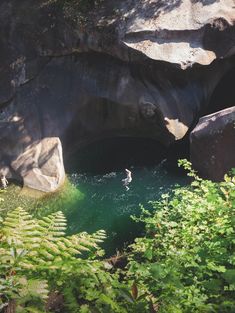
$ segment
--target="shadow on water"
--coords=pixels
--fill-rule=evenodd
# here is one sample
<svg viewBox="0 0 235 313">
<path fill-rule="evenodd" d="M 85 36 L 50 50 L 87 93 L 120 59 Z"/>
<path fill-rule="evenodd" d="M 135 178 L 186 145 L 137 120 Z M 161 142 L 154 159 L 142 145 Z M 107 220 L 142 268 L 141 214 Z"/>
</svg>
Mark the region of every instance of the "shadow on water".
<svg viewBox="0 0 235 313">
<path fill-rule="evenodd" d="M 69 156 L 69 160 L 65 160 L 66 172 L 71 173 L 77 172 L 82 173 L 89 173 L 93 175 L 100 174 L 105 174 L 113 171 L 120 170 L 134 166 L 140 167 L 145 166 L 150 167 L 157 164 L 166 157 L 166 148 L 155 140 L 147 138 L 117 137 L 113 138 L 108 138 L 92 143 L 76 151 L 73 151 L 73 155 Z"/>
</svg>

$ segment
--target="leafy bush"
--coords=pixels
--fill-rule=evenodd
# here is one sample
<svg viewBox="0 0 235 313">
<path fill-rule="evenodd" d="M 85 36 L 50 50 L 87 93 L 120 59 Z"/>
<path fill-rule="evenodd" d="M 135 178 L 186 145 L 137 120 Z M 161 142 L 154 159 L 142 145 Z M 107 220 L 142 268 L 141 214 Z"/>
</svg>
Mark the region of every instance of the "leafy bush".
<svg viewBox="0 0 235 313">
<path fill-rule="evenodd" d="M 45 312 L 45 305 L 51 293 L 58 294 L 63 296 L 63 304 L 67 312 L 91 312 L 92 308 L 96 307 L 96 312 L 108 312 L 112 309 L 113 312 L 119 312 L 118 305 L 114 302 L 116 295 L 115 286 L 118 282 L 116 274 L 111 275 L 105 268 L 105 263 L 96 258 L 102 254 L 102 250 L 98 247 L 105 237 L 105 232 L 101 230 L 91 235 L 85 233 L 81 233 L 70 236 L 65 236 L 66 222 L 64 215 L 60 212 L 55 213 L 43 218 L 40 220 L 34 219 L 25 211 L 21 208 L 18 208 L 13 211 L 8 213 L 4 221 L 1 221 L 0 240 L 0 310 L 9 306 L 13 307 L 12 312 Z"/>
<path fill-rule="evenodd" d="M 176 189 L 171 196 L 167 194 L 163 195 L 161 201 L 152 202 L 155 213 L 151 214 L 143 208 L 142 218 L 136 219 L 143 221 L 146 225 L 146 236 L 142 238 L 137 238 L 132 246 L 132 250 L 129 259 L 127 278 L 134 291 L 136 302 L 136 312 L 180 313 L 209 312 L 235 312 L 235 177 L 225 176 L 225 181 L 220 184 L 198 178 L 187 161 L 180 161 L 190 171 L 189 175 L 195 178 L 190 187 Z"/>
</svg>

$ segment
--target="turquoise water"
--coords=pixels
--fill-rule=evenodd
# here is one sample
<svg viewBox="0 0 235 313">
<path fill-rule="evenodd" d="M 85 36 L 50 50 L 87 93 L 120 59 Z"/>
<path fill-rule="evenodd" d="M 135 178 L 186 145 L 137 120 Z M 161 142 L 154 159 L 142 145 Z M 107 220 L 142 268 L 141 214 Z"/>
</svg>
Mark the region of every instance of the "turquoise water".
<svg viewBox="0 0 235 313">
<path fill-rule="evenodd" d="M 83 195 L 83 199 L 81 199 L 71 207 L 64 210 L 68 219 L 69 229 L 69 233 L 75 233 L 81 231 L 93 232 L 99 229 L 105 229 L 108 237 L 104 245 L 104 247 L 108 254 L 114 253 L 116 249 L 122 249 L 128 243 L 132 242 L 136 236 L 140 236 L 143 230 L 143 226 L 135 222 L 131 219 L 131 215 L 140 215 L 140 203 L 146 208 L 151 209 L 149 201 L 159 199 L 161 194 L 171 190 L 176 184 L 183 185 L 187 183 L 188 179 L 180 174 L 172 173 L 165 169 L 161 162 L 160 164 L 149 168 L 131 167 L 133 179 L 127 191 L 122 184 L 122 179 L 126 177 L 124 170 L 101 175 L 81 174 L 71 174 L 69 178 L 73 186 L 77 188 Z"/>
<path fill-rule="evenodd" d="M 71 234 L 83 231 L 91 233 L 99 229 L 104 229 L 107 233 L 108 238 L 103 245 L 108 256 L 123 248 L 127 244 L 133 241 L 136 236 L 141 236 L 144 226 L 131 220 L 131 215 L 140 215 L 140 204 L 151 211 L 151 206 L 148 201 L 159 199 L 162 193 L 165 193 L 173 189 L 177 185 L 184 185 L 188 183 L 188 178 L 181 173 L 177 173 L 166 169 L 163 162 L 158 165 L 148 167 L 129 167 L 132 172 L 133 179 L 129 186 L 128 192 L 122 184 L 122 179 L 126 177 L 125 169 L 111 172 L 104 174 L 94 175 L 90 173 L 76 174 L 77 173 L 70 174 L 64 188 L 60 192 L 48 195 L 42 198 L 35 198 L 21 190 L 19 186 L 11 184 L 6 192 L 2 193 L 0 197 L 5 200 L 0 202 L 0 210 L 4 211 L 11 210 L 19 206 L 29 211 L 35 216 L 43 216 L 59 210 L 63 211 L 68 221 L 68 233 Z"/>
</svg>

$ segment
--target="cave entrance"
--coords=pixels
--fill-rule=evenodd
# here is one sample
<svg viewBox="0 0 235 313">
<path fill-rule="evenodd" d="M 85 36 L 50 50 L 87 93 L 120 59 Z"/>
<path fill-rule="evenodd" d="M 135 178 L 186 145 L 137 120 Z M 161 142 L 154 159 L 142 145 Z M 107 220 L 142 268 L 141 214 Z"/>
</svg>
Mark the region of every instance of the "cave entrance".
<svg viewBox="0 0 235 313">
<path fill-rule="evenodd" d="M 144 167 L 152 166 L 157 164 L 166 157 L 167 150 L 164 146 L 154 139 L 144 138 L 120 137 L 115 138 L 107 138 L 92 143 L 72 153 L 69 157 L 65 158 L 65 168 L 67 173 L 81 173 L 102 174 L 114 171 L 121 170 L 125 168 L 130 168 L 131 166 L 140 167 L 146 166 Z"/>
<path fill-rule="evenodd" d="M 211 97 L 209 105 L 206 114 L 210 114 L 224 109 L 235 105 L 235 65 L 229 72 L 224 75 L 216 87 Z"/>
</svg>

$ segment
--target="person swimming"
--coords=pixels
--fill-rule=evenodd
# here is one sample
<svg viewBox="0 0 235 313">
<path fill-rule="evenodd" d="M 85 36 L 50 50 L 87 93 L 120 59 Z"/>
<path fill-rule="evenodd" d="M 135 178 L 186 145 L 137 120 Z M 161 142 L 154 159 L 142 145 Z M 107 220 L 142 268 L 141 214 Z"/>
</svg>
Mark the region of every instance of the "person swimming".
<svg viewBox="0 0 235 313">
<path fill-rule="evenodd" d="M 122 179 L 123 183 L 123 184 L 126 188 L 126 190 L 129 190 L 129 187 L 128 186 L 132 180 L 132 172 L 130 170 L 126 169 L 125 169 L 127 176 L 125 179 Z"/>
</svg>

